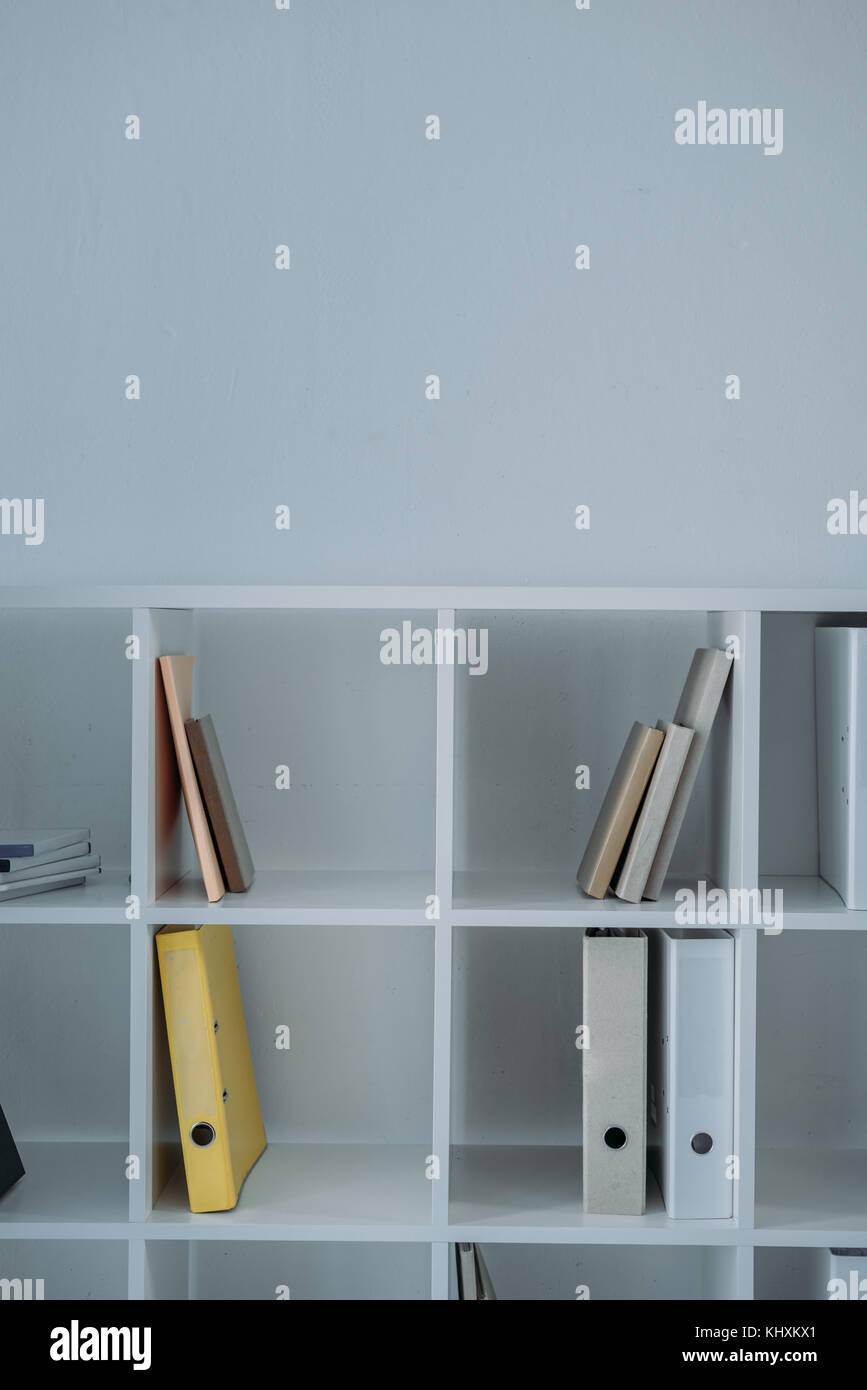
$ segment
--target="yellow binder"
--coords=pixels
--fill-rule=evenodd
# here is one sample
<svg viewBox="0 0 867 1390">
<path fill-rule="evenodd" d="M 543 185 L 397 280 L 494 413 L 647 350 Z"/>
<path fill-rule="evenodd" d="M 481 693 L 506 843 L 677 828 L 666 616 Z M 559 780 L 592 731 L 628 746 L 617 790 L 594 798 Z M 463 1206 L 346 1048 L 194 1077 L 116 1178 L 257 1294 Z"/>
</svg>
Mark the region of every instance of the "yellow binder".
<svg viewBox="0 0 867 1390">
<path fill-rule="evenodd" d="M 234 1209 L 245 1177 L 267 1145 L 249 1050 L 230 926 L 207 923 L 200 927 L 164 926 L 156 935 L 157 948 L 190 1207 L 192 1213 Z"/>
</svg>

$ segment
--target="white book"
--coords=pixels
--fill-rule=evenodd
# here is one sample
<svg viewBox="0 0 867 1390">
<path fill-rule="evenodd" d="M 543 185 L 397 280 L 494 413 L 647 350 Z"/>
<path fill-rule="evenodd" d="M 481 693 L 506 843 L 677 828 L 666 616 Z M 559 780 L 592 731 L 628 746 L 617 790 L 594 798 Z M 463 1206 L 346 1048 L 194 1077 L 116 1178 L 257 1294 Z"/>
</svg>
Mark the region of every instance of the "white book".
<svg viewBox="0 0 867 1390">
<path fill-rule="evenodd" d="M 83 840 L 36 855 L 12 857 L 6 856 L 0 856 L 0 873 L 14 872 L 18 870 L 66 860 L 91 853 L 91 845 L 89 840 Z"/>
<path fill-rule="evenodd" d="M 639 929 L 587 929 L 583 943 L 583 1020 L 585 1044 L 582 1054 L 582 1132 L 583 1204 L 586 1213 L 638 1215 L 644 1212 L 646 1185 L 646 1129 L 647 937 Z"/>
<path fill-rule="evenodd" d="M 650 1007 L 648 1081 L 648 1159 L 659 1184 L 669 1217 L 676 1219 L 724 1219 L 733 1216 L 732 1160 L 734 1141 L 734 939 L 728 932 L 713 928 L 659 928 L 650 933 Z"/>
<path fill-rule="evenodd" d="M 34 857 L 68 845 L 90 840 L 91 832 L 89 828 L 41 830 L 12 828 L 14 829 L 0 829 L 0 858 Z"/>
<path fill-rule="evenodd" d="M 819 872 L 850 909 L 867 910 L 867 628 L 817 628 L 815 638 L 817 766 L 819 827 Z"/>
<path fill-rule="evenodd" d="M 44 878 L 61 873 L 81 873 L 100 868 L 100 856 L 96 854 L 83 854 L 75 857 L 46 864 L 39 864 L 7 872 L 0 872 L 0 886 Z"/>
<path fill-rule="evenodd" d="M 28 881 L 0 886 L 0 902 L 28 895 L 79 885 L 85 883 L 85 876 L 80 873 L 63 873 L 39 878 L 35 878 Z"/>
<path fill-rule="evenodd" d="M 632 903 L 640 903 L 694 735 L 694 730 L 660 719 L 656 726 L 665 736 L 626 848 L 615 889 L 616 896 Z"/>
<path fill-rule="evenodd" d="M 693 729 L 694 733 L 644 890 L 644 896 L 652 901 L 659 898 L 705 751 L 716 714 L 733 662 L 732 657 L 722 650 L 709 648 L 696 650 L 673 720 L 675 724 Z"/>
</svg>

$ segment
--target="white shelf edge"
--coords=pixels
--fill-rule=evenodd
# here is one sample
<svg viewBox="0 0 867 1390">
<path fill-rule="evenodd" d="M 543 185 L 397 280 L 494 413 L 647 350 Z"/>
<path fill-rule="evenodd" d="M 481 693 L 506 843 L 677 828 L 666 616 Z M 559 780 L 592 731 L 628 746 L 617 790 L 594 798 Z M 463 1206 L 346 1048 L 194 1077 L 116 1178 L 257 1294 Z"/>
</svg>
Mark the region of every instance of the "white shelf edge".
<svg viewBox="0 0 867 1390">
<path fill-rule="evenodd" d="M 695 1221 L 665 1227 L 586 1227 L 564 1226 L 539 1227 L 463 1224 L 428 1226 L 334 1224 L 310 1226 L 301 1224 L 216 1222 L 206 1227 L 170 1220 L 137 1222 L 22 1222 L 0 1224 L 0 1244 L 6 1240 L 54 1240 L 132 1242 L 156 1240 L 194 1242 L 264 1241 L 294 1243 L 344 1242 L 450 1244 L 467 1240 L 481 1244 L 576 1245 L 647 1245 L 758 1248 L 825 1248 L 841 1245 L 867 1246 L 867 1229 L 860 1231 L 825 1228 L 820 1230 L 767 1227 L 748 1229 L 725 1223 L 713 1227 Z"/>
<path fill-rule="evenodd" d="M 618 587 L 322 585 L 177 585 L 37 586 L 0 586 L 0 608 L 123 609 L 219 608 L 352 609 L 380 610 L 395 609 L 523 610 L 578 611 L 584 610 L 663 611 L 851 612 L 867 610 L 867 589 L 784 588 Z"/>
</svg>

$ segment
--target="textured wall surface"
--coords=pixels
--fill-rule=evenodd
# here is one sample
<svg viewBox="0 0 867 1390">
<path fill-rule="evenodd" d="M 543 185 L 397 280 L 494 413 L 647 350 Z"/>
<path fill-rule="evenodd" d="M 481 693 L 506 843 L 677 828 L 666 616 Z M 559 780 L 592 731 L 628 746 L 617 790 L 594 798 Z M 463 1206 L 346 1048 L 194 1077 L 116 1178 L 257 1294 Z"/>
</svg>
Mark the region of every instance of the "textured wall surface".
<svg viewBox="0 0 867 1390">
<path fill-rule="evenodd" d="M 238 0 L 14 4 L 0 3 L 0 96 L 4 313 L 0 391 L 1 495 L 45 499 L 44 543 L 0 535 L 3 582 L 114 581 L 853 585 L 867 579 L 867 537 L 828 535 L 827 501 L 867 485 L 862 456 L 866 332 L 863 55 L 867 7 L 852 0 L 595 1 L 583 12 L 570 0 L 292 0 L 290 9 Z M 783 149 L 676 144 L 676 110 L 708 106 L 783 109 Z M 574 528 L 576 505 L 590 506 L 590 530 Z M 726 375 L 740 376 L 740 400 L 726 400 Z M 291 530 L 274 527 L 278 505 L 291 507 Z M 590 246 L 590 269 L 575 269 L 576 245 Z M 275 268 L 275 247 L 290 246 L 290 269 Z M 425 398 L 428 375 L 440 376 L 440 400 Z M 141 399 L 125 399 L 128 376 L 140 377 Z M 140 140 L 125 138 L 128 115 L 140 117 Z M 440 140 L 426 139 L 428 116 L 439 116 Z"/>
</svg>

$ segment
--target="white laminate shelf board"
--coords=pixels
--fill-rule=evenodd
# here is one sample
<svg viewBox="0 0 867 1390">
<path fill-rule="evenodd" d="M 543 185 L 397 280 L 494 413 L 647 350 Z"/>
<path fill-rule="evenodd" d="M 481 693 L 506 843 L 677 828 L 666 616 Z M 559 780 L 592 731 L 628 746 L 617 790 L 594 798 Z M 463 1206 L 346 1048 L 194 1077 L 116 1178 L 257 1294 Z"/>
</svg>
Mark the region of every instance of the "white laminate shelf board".
<svg viewBox="0 0 867 1390">
<path fill-rule="evenodd" d="M 15 1235 L 20 1225 L 37 1222 L 52 1225 L 128 1222 L 129 1183 L 125 1175 L 124 1163 L 128 1150 L 126 1144 L 114 1142 L 20 1141 L 18 1147 L 26 1173 L 0 1200 L 0 1235 Z"/>
<path fill-rule="evenodd" d="M 246 893 L 227 893 L 217 902 L 208 904 L 200 874 L 191 871 L 147 907 L 146 916 L 149 921 L 197 925 L 205 921 L 279 925 L 286 922 L 313 925 L 326 923 L 425 924 L 426 898 L 434 892 L 434 868 L 429 871 L 259 870 Z"/>
<path fill-rule="evenodd" d="M 804 1232 L 812 1229 L 836 1232 L 835 1245 L 859 1247 L 865 1244 L 864 1234 L 867 1229 L 867 1149 L 814 1147 L 759 1148 L 756 1158 L 756 1227 L 770 1233 L 776 1228 Z M 860 1233 L 856 1240 L 853 1233 Z"/>
<path fill-rule="evenodd" d="M 420 1145 L 270 1143 L 245 1180 L 237 1206 L 229 1213 L 190 1213 L 183 1167 L 179 1164 L 156 1203 L 148 1225 L 166 1222 L 187 1226 L 230 1225 L 320 1225 L 428 1226 L 431 1222 L 431 1184 L 425 1174 L 427 1149 Z"/>
<path fill-rule="evenodd" d="M 91 878 L 79 885 L 0 901 L 0 920 L 22 924 L 70 924 L 97 925 L 114 924 L 128 926 L 126 898 L 132 892 L 128 870 L 107 868 L 99 875 Z"/>
<path fill-rule="evenodd" d="M 674 925 L 677 889 L 690 886 L 689 880 L 674 878 L 666 880 L 662 897 L 657 902 L 627 903 L 611 894 L 602 899 L 591 898 L 578 887 L 573 869 L 564 872 L 527 869 L 459 871 L 454 876 L 453 924 L 460 926 L 479 924 L 527 926 L 572 925 L 580 927 L 597 924 L 596 919 L 604 918 L 606 926 L 639 927 L 646 924 L 663 926 Z M 708 875 L 703 875 L 709 890 L 714 884 Z M 694 891 L 696 879 L 690 883 Z"/>
</svg>

